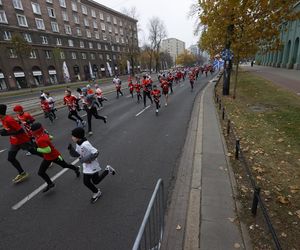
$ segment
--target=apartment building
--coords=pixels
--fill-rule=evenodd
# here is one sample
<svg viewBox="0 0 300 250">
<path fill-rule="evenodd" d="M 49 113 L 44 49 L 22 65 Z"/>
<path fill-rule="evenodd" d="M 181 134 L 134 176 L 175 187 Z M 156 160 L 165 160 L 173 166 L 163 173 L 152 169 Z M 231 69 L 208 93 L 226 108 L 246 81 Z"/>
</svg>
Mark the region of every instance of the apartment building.
<svg viewBox="0 0 300 250">
<path fill-rule="evenodd" d="M 77 81 L 105 77 L 117 73 L 121 73 L 118 64 L 119 60 L 128 54 L 130 46 L 138 49 L 137 20 L 90 0 L 0 0 L 0 90 L 16 89 L 55 84 L 71 81 Z"/>
<path fill-rule="evenodd" d="M 176 59 L 178 55 L 184 52 L 185 48 L 185 43 L 182 41 L 175 38 L 170 38 L 163 40 L 161 44 L 161 51 L 165 51 L 169 53 L 171 56 L 175 65 L 176 65 Z"/>
</svg>

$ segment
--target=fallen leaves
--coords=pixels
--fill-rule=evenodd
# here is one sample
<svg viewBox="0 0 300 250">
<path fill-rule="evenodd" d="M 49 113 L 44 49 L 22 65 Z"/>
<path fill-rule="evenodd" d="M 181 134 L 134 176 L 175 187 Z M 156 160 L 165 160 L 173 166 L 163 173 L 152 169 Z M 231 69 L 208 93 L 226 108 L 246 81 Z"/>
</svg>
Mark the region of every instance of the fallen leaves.
<svg viewBox="0 0 300 250">
<path fill-rule="evenodd" d="M 282 204 L 289 204 L 290 202 L 290 200 L 288 199 L 289 198 L 281 195 L 277 197 L 277 201 Z"/>
<path fill-rule="evenodd" d="M 290 192 L 293 194 L 297 193 L 298 191 L 299 193 L 300 187 L 296 185 L 291 185 L 293 186 L 289 186 Z"/>
<path fill-rule="evenodd" d="M 300 220 L 300 210 L 297 210 L 295 213 Z"/>
<path fill-rule="evenodd" d="M 237 249 L 241 247 L 239 243 L 235 243 L 234 245 L 235 246 L 233 247 Z"/>
<path fill-rule="evenodd" d="M 176 230 L 181 230 L 182 227 L 178 224 L 176 227 Z"/>
</svg>

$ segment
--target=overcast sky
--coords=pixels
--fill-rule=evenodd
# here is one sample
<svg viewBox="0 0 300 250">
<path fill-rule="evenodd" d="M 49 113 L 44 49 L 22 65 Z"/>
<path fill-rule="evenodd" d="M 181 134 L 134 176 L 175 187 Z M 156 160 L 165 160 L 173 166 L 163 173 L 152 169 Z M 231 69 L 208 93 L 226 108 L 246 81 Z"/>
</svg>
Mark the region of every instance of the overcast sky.
<svg viewBox="0 0 300 250">
<path fill-rule="evenodd" d="M 139 26 L 143 31 L 139 33 L 139 40 L 142 44 L 140 46 L 147 40 L 148 35 L 147 26 L 149 19 L 155 16 L 159 17 L 164 23 L 166 27 L 167 31 L 167 38 L 176 38 L 185 42 L 186 49 L 193 44 L 197 43 L 198 38 L 193 35 L 195 19 L 191 19 L 187 17 L 191 4 L 196 2 L 198 0 L 93 0 L 120 12 L 124 7 L 128 9 L 135 6 L 138 13 L 139 19 Z"/>
</svg>

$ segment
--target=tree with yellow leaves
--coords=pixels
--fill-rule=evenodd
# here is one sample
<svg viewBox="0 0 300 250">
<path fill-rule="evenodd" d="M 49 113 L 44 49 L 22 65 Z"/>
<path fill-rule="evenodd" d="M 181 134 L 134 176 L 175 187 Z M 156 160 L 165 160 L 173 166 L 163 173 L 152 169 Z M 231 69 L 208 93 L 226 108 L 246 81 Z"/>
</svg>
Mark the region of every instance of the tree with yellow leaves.
<svg viewBox="0 0 300 250">
<path fill-rule="evenodd" d="M 188 51 L 186 50 L 184 50 L 184 52 L 178 55 L 176 59 L 176 64 L 183 66 L 193 66 L 196 62 L 196 57 Z"/>
<path fill-rule="evenodd" d="M 236 94 L 236 86 L 238 70 L 238 62 L 243 58 L 253 56 L 262 47 L 265 51 L 272 50 L 276 50 L 280 48 L 280 40 L 279 38 L 280 28 L 283 22 L 294 20 L 300 16 L 300 13 L 296 13 L 293 9 L 298 0 L 199 0 L 199 4 L 200 10 L 199 15 L 200 21 L 204 28 L 204 31 L 201 38 L 201 44 L 203 48 L 207 50 L 213 55 L 221 52 L 220 49 L 229 49 L 233 51 L 235 61 L 237 66 L 236 71 L 234 93 L 234 98 Z M 227 60 L 224 65 L 225 75 L 224 73 L 223 95 L 229 95 L 229 87 L 231 67 L 231 60 Z"/>
</svg>

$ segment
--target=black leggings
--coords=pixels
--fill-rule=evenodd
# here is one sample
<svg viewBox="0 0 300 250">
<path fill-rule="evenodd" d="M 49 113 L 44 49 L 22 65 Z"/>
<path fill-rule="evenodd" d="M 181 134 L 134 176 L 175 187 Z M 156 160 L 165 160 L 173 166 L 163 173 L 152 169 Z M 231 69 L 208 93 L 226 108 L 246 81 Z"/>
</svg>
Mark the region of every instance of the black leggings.
<svg viewBox="0 0 300 250">
<path fill-rule="evenodd" d="M 153 101 L 151 97 L 150 92 L 143 91 L 144 106 L 146 107 L 146 95 L 150 100 L 152 104 L 153 102 Z"/>
<path fill-rule="evenodd" d="M 142 94 L 141 96 L 140 92 L 137 92 L 137 100 L 139 104 L 140 100 L 141 98 L 142 100 Z"/>
<path fill-rule="evenodd" d="M 88 131 L 89 133 L 92 129 L 91 123 L 92 117 L 93 116 L 97 119 L 102 119 L 104 121 L 106 120 L 105 117 L 98 115 L 97 109 L 94 105 L 93 107 L 89 109 L 90 108 L 86 108 L 87 115 L 88 127 Z"/>
<path fill-rule="evenodd" d="M 62 159 L 58 158 L 54 160 L 46 160 L 44 159 L 40 165 L 40 167 L 38 173 L 39 176 L 44 179 L 44 180 L 48 185 L 51 184 L 52 184 L 52 182 L 50 178 L 47 174 L 46 172 L 52 161 L 63 168 L 67 168 L 71 169 L 75 171 L 78 170 L 76 169 L 78 168 L 73 165 L 67 163 L 61 158 Z"/>
<path fill-rule="evenodd" d="M 99 172 L 97 172 L 93 174 L 85 174 L 83 175 L 83 179 L 84 185 L 90 189 L 93 193 L 97 193 L 98 191 L 97 186 L 96 188 L 95 184 L 99 184 L 108 174 L 109 172 L 108 170 L 104 170 L 99 176 Z"/>
<path fill-rule="evenodd" d="M 74 121 L 77 122 L 78 119 L 79 120 L 82 122 L 84 120 L 77 114 L 79 113 L 75 110 L 70 110 L 69 113 L 68 117 L 69 119 Z M 77 118 L 77 119 L 77 121 L 74 117 L 73 119 L 73 116 Z"/>
<path fill-rule="evenodd" d="M 27 142 L 19 145 L 11 145 L 9 150 L 8 153 L 8 160 L 17 170 L 19 174 L 23 173 L 24 171 L 20 163 L 16 158 L 16 156 L 18 152 L 20 149 L 28 151 L 32 154 L 35 155 L 42 157 L 43 157 L 42 154 L 38 153 L 34 148 L 34 144 L 31 142 Z"/>
</svg>

